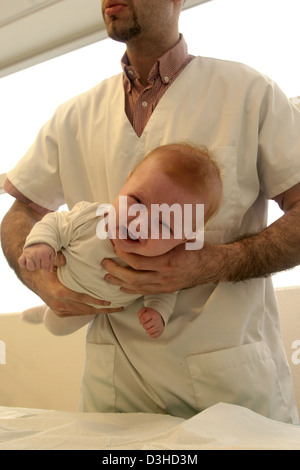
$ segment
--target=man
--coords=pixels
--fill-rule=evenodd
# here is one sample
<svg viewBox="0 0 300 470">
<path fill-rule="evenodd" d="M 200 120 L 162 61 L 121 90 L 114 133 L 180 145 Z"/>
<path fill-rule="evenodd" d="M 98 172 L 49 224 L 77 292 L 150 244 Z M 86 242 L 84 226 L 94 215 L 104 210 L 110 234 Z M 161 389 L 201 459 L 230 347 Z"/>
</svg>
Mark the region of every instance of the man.
<svg viewBox="0 0 300 470">
<path fill-rule="evenodd" d="M 269 274 L 297 265 L 300 261 L 300 132 L 300 114 L 273 82 L 255 71 L 239 64 L 189 56 L 177 29 L 183 0 L 102 0 L 102 10 L 108 33 L 112 38 L 127 43 L 127 53 L 123 59 L 124 74 L 107 80 L 89 92 L 61 106 L 40 132 L 35 143 L 14 170 L 8 174 L 7 190 L 19 198 L 2 222 L 2 245 L 8 260 L 25 284 L 34 291 L 59 315 L 76 315 L 96 312 L 87 303 L 93 301 L 89 296 L 77 294 L 62 287 L 54 273 L 35 272 L 31 274 L 18 269 L 17 264 L 27 232 L 46 210 L 54 210 L 65 201 L 71 207 L 80 200 L 113 201 L 129 171 L 152 148 L 175 141 L 188 141 L 210 147 L 222 173 L 224 197 L 220 209 L 207 224 L 204 247 L 198 251 L 187 251 L 181 246 L 163 256 L 151 259 L 116 251 L 117 255 L 134 269 L 119 267 L 110 260 L 102 261 L 108 272 L 107 281 L 116 284 L 126 291 L 143 293 L 181 291 L 168 329 L 155 344 L 142 336 L 135 318 L 140 304 L 113 314 L 108 305 L 101 311 L 111 315 L 98 315 L 87 335 L 87 357 L 82 388 L 82 409 L 88 411 L 169 413 L 177 416 L 188 417 L 220 401 L 238 404 L 274 419 L 297 423 L 297 412 L 288 368 L 280 336 L 279 317 Z M 285 213 L 278 221 L 266 228 L 267 198 L 276 200 Z"/>
</svg>

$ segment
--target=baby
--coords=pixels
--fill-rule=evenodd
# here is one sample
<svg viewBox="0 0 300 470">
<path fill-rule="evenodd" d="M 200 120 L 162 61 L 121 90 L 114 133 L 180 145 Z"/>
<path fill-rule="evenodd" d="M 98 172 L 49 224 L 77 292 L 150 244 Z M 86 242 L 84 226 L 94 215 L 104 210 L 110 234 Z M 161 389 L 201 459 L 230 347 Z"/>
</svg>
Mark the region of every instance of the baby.
<svg viewBox="0 0 300 470">
<path fill-rule="evenodd" d="M 127 181 L 112 205 L 83 202 L 76 204 L 70 212 L 55 212 L 48 214 L 34 226 L 27 238 L 19 263 L 21 267 L 30 270 L 41 269 L 47 271 L 52 271 L 56 254 L 61 249 L 66 259 L 66 264 L 57 269 L 58 278 L 63 285 L 75 291 L 89 294 L 99 299 L 111 301 L 110 308 L 125 307 L 142 296 L 144 306 L 138 313 L 140 323 L 152 338 L 158 338 L 163 332 L 175 305 L 177 294 L 142 295 L 122 293 L 118 286 L 107 283 L 104 278 L 106 273 L 100 262 L 105 258 L 112 258 L 122 266 L 122 261 L 116 258 L 114 247 L 118 247 L 121 251 L 147 256 L 159 256 L 171 250 L 180 244 L 185 243 L 187 249 L 199 249 L 203 245 L 199 241 L 199 233 L 203 235 L 203 226 L 219 207 L 222 194 L 222 186 L 219 171 L 207 148 L 198 148 L 188 144 L 170 144 L 158 148 L 149 153 L 128 177 Z M 70 334 L 91 321 L 95 315 L 60 318 L 45 305 L 24 311 L 23 317 L 30 320 L 30 315 L 40 315 L 46 326 L 55 335 Z"/>
</svg>

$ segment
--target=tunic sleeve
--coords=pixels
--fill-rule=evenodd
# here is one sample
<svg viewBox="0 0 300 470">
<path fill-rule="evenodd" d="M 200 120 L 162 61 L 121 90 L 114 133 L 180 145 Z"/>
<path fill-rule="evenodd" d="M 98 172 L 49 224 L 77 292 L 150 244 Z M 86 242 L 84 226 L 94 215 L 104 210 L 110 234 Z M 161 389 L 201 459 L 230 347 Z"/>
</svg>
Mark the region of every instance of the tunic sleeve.
<svg viewBox="0 0 300 470">
<path fill-rule="evenodd" d="M 300 182 L 300 112 L 293 103 L 289 100 L 275 83 L 270 82 L 263 99 L 260 110 L 258 153 L 258 170 L 260 178 L 262 191 L 266 194 L 266 197 L 270 199 L 280 194 Z"/>
<path fill-rule="evenodd" d="M 60 168 L 56 126 L 56 113 L 41 129 L 35 141 L 25 155 L 11 171 L 7 175 L 8 179 L 15 188 L 27 198 L 35 204 L 51 211 L 55 211 L 60 206 L 65 203 L 60 175 Z"/>
</svg>

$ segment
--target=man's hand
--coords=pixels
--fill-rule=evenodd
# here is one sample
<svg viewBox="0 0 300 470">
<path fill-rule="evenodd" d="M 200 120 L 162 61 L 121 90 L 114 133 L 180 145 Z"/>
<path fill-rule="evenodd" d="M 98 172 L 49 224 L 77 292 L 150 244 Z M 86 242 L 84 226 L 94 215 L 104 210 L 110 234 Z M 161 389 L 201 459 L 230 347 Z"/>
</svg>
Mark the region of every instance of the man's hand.
<svg viewBox="0 0 300 470">
<path fill-rule="evenodd" d="M 34 273 L 36 277 L 34 280 L 35 287 L 34 292 L 60 317 L 65 317 L 83 315 L 112 313 L 123 311 L 123 308 L 109 308 L 110 302 L 100 300 L 83 293 L 78 293 L 63 286 L 60 282 L 55 272 L 48 273 L 44 271 L 40 270 Z M 95 305 L 98 306 L 104 308 L 96 308 Z"/>
<path fill-rule="evenodd" d="M 102 264 L 108 272 L 105 278 L 108 282 L 120 286 L 122 291 L 129 293 L 147 294 L 160 293 L 168 293 L 187 288 L 193 287 L 196 285 L 211 282 L 218 282 L 220 278 L 217 259 L 222 246 L 206 244 L 201 250 L 190 251 L 186 250 L 183 243 L 168 253 L 157 257 L 144 257 L 136 254 L 124 253 L 116 248 L 116 255 L 132 268 L 121 267 L 109 259 L 105 259 Z"/>
<path fill-rule="evenodd" d="M 86 294 L 78 293 L 67 288 L 62 285 L 59 280 L 56 273 L 58 267 L 66 264 L 66 259 L 62 252 L 58 252 L 56 256 L 53 271 L 52 273 L 43 273 L 41 270 L 38 283 L 39 293 L 37 293 L 44 301 L 57 315 L 59 317 L 63 318 L 71 316 L 78 316 L 94 314 L 99 314 L 114 313 L 122 311 L 124 308 L 109 308 L 110 302 L 96 299 Z M 101 309 L 95 307 L 95 305 L 100 305 Z"/>
</svg>

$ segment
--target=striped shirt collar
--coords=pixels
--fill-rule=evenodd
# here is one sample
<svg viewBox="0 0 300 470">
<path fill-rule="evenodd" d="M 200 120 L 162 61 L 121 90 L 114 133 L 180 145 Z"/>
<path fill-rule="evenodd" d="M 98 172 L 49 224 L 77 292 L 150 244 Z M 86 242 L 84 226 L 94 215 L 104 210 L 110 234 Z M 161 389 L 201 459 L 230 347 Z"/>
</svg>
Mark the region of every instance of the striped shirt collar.
<svg viewBox="0 0 300 470">
<path fill-rule="evenodd" d="M 160 77 L 162 83 L 166 85 L 168 84 L 183 66 L 190 56 L 188 54 L 187 45 L 182 35 L 180 35 L 179 41 L 168 51 L 160 58 L 156 62 L 149 73 L 148 80 L 149 83 L 153 83 L 156 78 Z M 124 83 L 126 92 L 130 92 L 135 85 L 134 84 L 135 80 L 139 79 L 139 75 L 136 69 L 130 65 L 126 51 L 122 58 L 121 63 L 124 74 Z"/>
</svg>

